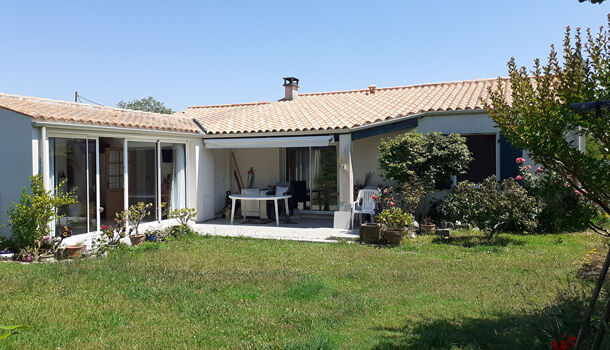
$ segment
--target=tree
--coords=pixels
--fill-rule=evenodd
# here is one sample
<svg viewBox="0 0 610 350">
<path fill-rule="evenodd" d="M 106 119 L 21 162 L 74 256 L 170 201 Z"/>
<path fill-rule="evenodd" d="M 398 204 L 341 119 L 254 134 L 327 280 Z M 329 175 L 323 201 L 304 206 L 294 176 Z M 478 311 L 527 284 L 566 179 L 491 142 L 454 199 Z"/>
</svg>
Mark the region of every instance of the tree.
<svg viewBox="0 0 610 350">
<path fill-rule="evenodd" d="M 532 159 L 558 174 L 576 192 L 595 204 L 610 216 L 610 163 L 608 159 L 610 151 L 610 114 L 599 107 L 593 112 L 576 112 L 570 108 L 570 104 L 575 103 L 606 100 L 610 99 L 610 32 L 603 28 L 594 36 L 588 28 L 584 44 L 578 27 L 573 39 L 569 26 L 566 30 L 563 46 L 563 59 L 561 63 L 553 46 L 546 64 L 542 66 L 539 59 L 535 60 L 532 75 L 523 67 L 518 68 L 514 58 L 508 62 L 508 82 L 498 81 L 499 88 L 495 91 L 489 90 L 490 102 L 484 105 L 490 116 L 513 145 L 528 151 Z M 588 330 L 590 319 L 593 313 L 610 264 L 610 253 L 609 249 L 574 347 L 578 348 Z M 582 152 L 570 141 L 571 137 L 586 135 L 597 148 L 595 152 Z M 605 334 L 607 319 L 604 319 L 594 339 L 592 349 L 598 349 Z M 591 229 L 603 235 L 610 236 L 605 226 L 590 222 Z M 605 315 L 610 315 L 610 298 L 608 298 Z"/>
<path fill-rule="evenodd" d="M 466 144 L 466 139 L 456 134 L 452 134 L 445 136 L 437 132 L 422 134 L 414 132 L 409 132 L 395 137 L 383 139 L 379 146 L 379 164 L 385 178 L 403 183 L 409 183 L 415 180 L 421 181 L 428 192 L 438 184 L 448 180 L 451 175 L 460 175 L 467 171 L 469 163 L 472 159 L 472 155 Z"/>
<path fill-rule="evenodd" d="M 583 2 L 590 2 L 594 4 L 600 4 L 604 2 L 606 0 L 577 0 L 582 3 Z"/>
<path fill-rule="evenodd" d="M 581 35 L 581 30 L 577 29 L 573 39 L 569 26 L 564 37 L 562 63 L 558 58 L 558 54 L 552 46 L 547 63 L 543 66 L 537 58 L 530 75 L 525 67 L 518 67 L 513 57 L 508 63 L 509 81 L 499 80 L 497 91 L 489 90 L 490 102 L 485 104 L 485 108 L 498 127 L 514 146 L 527 150 L 534 161 L 555 172 L 576 192 L 610 214 L 610 165 L 608 161 L 610 145 L 610 117 L 607 112 L 576 112 L 569 107 L 572 103 L 610 99 L 610 32 L 602 27 L 596 36 L 588 30 L 584 44 Z M 596 152 L 581 152 L 573 142 L 574 138 L 583 135 L 598 146 Z M 609 235 L 608 231 L 601 225 L 591 222 L 590 227 L 600 234 Z"/>
<path fill-rule="evenodd" d="M 175 112 L 172 109 L 165 106 L 162 102 L 158 101 L 151 96 L 150 97 L 124 102 L 126 101 L 120 101 L 117 103 L 117 107 L 125 109 L 129 109 L 150 112 L 165 114 L 171 114 Z"/>
</svg>

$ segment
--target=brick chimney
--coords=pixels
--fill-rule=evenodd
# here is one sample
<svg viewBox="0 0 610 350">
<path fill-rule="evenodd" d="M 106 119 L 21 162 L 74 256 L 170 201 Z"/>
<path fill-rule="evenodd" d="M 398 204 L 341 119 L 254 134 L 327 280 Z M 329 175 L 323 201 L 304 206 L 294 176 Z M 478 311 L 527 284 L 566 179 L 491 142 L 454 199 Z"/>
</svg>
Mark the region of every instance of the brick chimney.
<svg viewBox="0 0 610 350">
<path fill-rule="evenodd" d="M 285 98 L 283 99 L 290 101 L 296 99 L 298 95 L 299 81 L 300 80 L 294 77 L 284 77 L 284 82 L 283 86 L 285 87 Z"/>
</svg>

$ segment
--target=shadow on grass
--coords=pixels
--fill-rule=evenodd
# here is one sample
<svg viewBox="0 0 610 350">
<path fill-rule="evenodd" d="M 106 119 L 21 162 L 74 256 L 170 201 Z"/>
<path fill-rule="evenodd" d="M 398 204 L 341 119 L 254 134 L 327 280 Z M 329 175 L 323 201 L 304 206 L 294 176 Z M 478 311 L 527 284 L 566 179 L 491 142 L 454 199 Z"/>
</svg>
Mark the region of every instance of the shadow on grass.
<svg viewBox="0 0 610 350">
<path fill-rule="evenodd" d="M 446 244 L 460 246 L 464 247 L 469 248 L 480 246 L 491 247 L 505 247 L 509 245 L 525 245 L 524 241 L 508 237 L 500 236 L 496 236 L 488 237 L 481 235 L 470 235 L 468 236 L 454 236 L 447 240 L 441 237 L 435 237 L 432 241 L 432 243 L 441 244 Z"/>
<path fill-rule="evenodd" d="M 564 333 L 568 336 L 577 334 L 589 294 L 591 290 L 583 287 L 575 288 L 573 287 L 560 292 L 555 302 L 546 307 L 511 315 L 507 314 L 500 314 L 487 318 L 468 318 L 456 320 L 448 320 L 442 319 L 414 325 L 408 323 L 402 327 L 379 327 L 374 330 L 382 334 L 381 340 L 373 349 L 381 350 L 414 349 L 550 349 L 552 340 L 561 338 Z M 601 316 L 603 306 L 600 306 L 595 314 Z M 590 335 L 583 349 L 589 348 Z M 594 330 L 599 325 L 596 321 L 593 325 Z M 606 339 L 606 347 L 609 339 Z"/>
</svg>

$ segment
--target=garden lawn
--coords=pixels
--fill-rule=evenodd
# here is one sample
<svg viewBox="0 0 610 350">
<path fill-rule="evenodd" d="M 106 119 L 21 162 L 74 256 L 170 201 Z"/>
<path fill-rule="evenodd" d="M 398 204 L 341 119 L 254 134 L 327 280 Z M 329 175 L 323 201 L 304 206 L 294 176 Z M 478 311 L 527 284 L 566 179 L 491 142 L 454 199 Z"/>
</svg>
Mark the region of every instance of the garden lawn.
<svg viewBox="0 0 610 350">
<path fill-rule="evenodd" d="M 220 348 L 364 349 L 481 348 L 550 348 L 536 329 L 538 322 L 545 322 L 530 311 L 553 302 L 558 292 L 568 285 L 581 283 L 574 277 L 578 266 L 574 264 L 591 248 L 601 246 L 601 239 L 594 235 L 574 234 L 525 236 L 501 234 L 489 242 L 474 232 L 462 232 L 451 242 L 442 242 L 431 236 L 410 239 L 401 247 L 388 248 L 346 243 L 324 244 L 281 241 L 191 236 L 163 244 L 150 244 L 113 252 L 108 257 L 53 264 L 0 263 L 0 324 L 25 324 L 31 327 L 1 343 L 0 348 L 33 349 L 171 349 Z"/>
</svg>

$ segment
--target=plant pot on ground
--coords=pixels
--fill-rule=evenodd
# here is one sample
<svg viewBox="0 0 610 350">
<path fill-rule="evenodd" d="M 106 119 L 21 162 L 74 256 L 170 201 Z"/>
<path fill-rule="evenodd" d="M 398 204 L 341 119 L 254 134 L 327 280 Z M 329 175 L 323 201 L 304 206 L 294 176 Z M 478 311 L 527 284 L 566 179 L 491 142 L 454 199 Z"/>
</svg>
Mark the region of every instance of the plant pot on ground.
<svg viewBox="0 0 610 350">
<path fill-rule="evenodd" d="M 83 245 L 69 245 L 65 247 L 64 248 L 64 253 L 65 257 L 71 259 L 83 257 L 82 256 Z"/>
<path fill-rule="evenodd" d="M 401 245 L 400 244 L 404 236 L 404 229 L 400 228 L 397 228 L 393 229 L 383 229 L 381 235 L 382 235 L 382 239 L 385 243 L 397 245 Z"/>
<path fill-rule="evenodd" d="M 132 246 L 138 246 L 142 244 L 145 240 L 146 236 L 143 234 L 134 234 L 136 235 L 131 235 L 129 236 L 130 240 Z"/>
<path fill-rule="evenodd" d="M 359 233 L 359 237 L 361 242 L 370 243 L 378 243 L 380 240 L 381 227 L 377 224 L 371 223 L 365 223 L 360 226 Z"/>
<path fill-rule="evenodd" d="M 413 224 L 413 216 L 400 208 L 393 207 L 382 210 L 377 216 L 377 221 L 381 223 L 382 229 L 381 235 L 382 241 L 391 244 L 400 244 L 404 236 L 405 229 Z"/>
<path fill-rule="evenodd" d="M 436 226 L 435 225 L 429 218 L 424 218 L 422 221 L 421 225 L 420 223 L 420 231 L 423 233 L 430 233 L 434 231 Z"/>
</svg>

